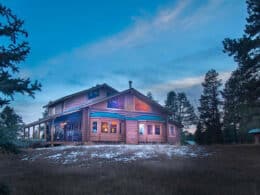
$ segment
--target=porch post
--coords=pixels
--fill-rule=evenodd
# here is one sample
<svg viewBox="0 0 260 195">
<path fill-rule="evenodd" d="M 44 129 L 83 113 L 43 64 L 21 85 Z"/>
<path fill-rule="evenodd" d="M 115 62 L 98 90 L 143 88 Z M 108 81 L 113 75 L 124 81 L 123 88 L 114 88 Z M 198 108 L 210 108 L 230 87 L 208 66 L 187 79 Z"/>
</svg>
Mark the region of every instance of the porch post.
<svg viewBox="0 0 260 195">
<path fill-rule="evenodd" d="M 40 135 L 41 135 L 40 131 L 41 132 L 40 124 L 42 123 L 39 123 L 38 128 L 38 139 L 41 139 Z"/>
<path fill-rule="evenodd" d="M 25 140 L 26 134 L 25 136 L 26 130 L 25 126 L 23 129 L 23 137 Z"/>
<path fill-rule="evenodd" d="M 34 140 L 35 136 L 35 126 L 33 124 L 33 137 L 32 137 Z"/>
<path fill-rule="evenodd" d="M 47 123 L 44 123 L 44 138 L 47 142 Z"/>
<path fill-rule="evenodd" d="M 53 145 L 54 137 L 54 120 L 52 120 L 51 126 L 50 131 L 51 129 L 51 142 Z"/>
<path fill-rule="evenodd" d="M 87 119 L 88 121 L 87 117 L 88 119 L 87 114 L 88 111 L 85 107 L 82 111 L 82 117 L 81 126 L 82 142 L 86 142 L 87 140 L 87 136 L 88 138 L 87 133 L 87 126 L 88 122 Z"/>
</svg>

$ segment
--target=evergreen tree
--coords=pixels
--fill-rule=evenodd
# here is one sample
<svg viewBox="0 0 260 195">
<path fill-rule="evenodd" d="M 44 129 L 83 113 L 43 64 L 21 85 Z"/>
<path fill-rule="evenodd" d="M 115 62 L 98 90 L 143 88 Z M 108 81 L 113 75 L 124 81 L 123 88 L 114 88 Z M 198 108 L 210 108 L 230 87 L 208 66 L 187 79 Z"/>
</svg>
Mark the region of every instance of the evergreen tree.
<svg viewBox="0 0 260 195">
<path fill-rule="evenodd" d="M 203 139 L 204 141 L 203 134 L 202 130 L 203 130 L 201 122 L 199 121 L 197 125 L 196 130 L 194 135 L 195 141 L 197 144 L 204 144 Z"/>
<path fill-rule="evenodd" d="M 222 93 L 222 95 L 224 99 L 224 107 L 223 128 L 223 132 L 224 142 L 227 143 L 237 143 L 238 141 L 238 133 L 240 124 L 241 116 L 241 102 L 242 102 L 241 98 L 244 90 L 242 87 L 242 81 L 240 78 L 244 75 L 242 75 L 241 71 L 237 70 L 233 72 L 232 73 L 230 79 L 226 82 L 225 87 Z"/>
<path fill-rule="evenodd" d="M 41 85 L 36 81 L 33 84 L 29 78 L 23 78 L 16 76 L 19 72 L 18 64 L 24 61 L 28 54 L 30 50 L 28 43 L 23 39 L 29 35 L 23 28 L 24 21 L 17 18 L 17 16 L 13 14 L 11 10 L 0 4 L 0 38 L 4 41 L 1 41 L 0 48 L 0 107 L 1 107 L 7 104 L 12 100 L 15 93 L 27 94 L 28 95 L 34 97 L 35 91 L 40 90 Z"/>
<path fill-rule="evenodd" d="M 200 121 L 203 128 L 201 132 L 205 131 L 206 136 L 205 140 L 207 144 L 222 143 L 222 135 L 220 119 L 220 113 L 219 109 L 220 105 L 220 100 L 219 96 L 220 92 L 221 80 L 218 79 L 218 74 L 214 69 L 210 70 L 206 73 L 204 82 L 202 83 L 203 89 L 203 94 L 201 95 L 200 102 L 199 110 L 200 116 Z"/>
<path fill-rule="evenodd" d="M 177 122 L 186 128 L 196 123 L 197 119 L 193 106 L 192 106 L 187 98 L 185 93 L 182 92 L 177 94 L 173 91 L 172 91 L 167 94 L 167 98 L 165 102 L 165 106 L 172 114 L 169 118 Z"/>
<path fill-rule="evenodd" d="M 7 150 L 16 151 L 16 146 L 19 135 L 22 133 L 23 127 L 23 122 L 21 117 L 14 112 L 13 108 L 6 106 L 0 114 L 0 147 L 5 149 Z"/>
<path fill-rule="evenodd" d="M 223 93 L 223 98 L 224 96 L 226 104 L 225 108 L 224 125 L 233 124 L 231 128 L 238 132 L 242 137 L 239 138 L 243 141 L 243 135 L 246 136 L 247 130 L 251 128 L 259 128 L 260 124 L 260 0 L 247 0 L 247 7 L 248 15 L 243 37 L 238 39 L 228 39 L 228 38 L 223 41 L 224 48 L 224 52 L 228 54 L 229 56 L 233 56 L 234 60 L 238 64 L 238 68 L 234 72 L 231 77 L 227 84 Z M 234 107 L 226 105 L 231 101 L 231 97 L 235 99 L 237 106 Z M 230 127 L 225 127 L 226 130 Z"/>
</svg>

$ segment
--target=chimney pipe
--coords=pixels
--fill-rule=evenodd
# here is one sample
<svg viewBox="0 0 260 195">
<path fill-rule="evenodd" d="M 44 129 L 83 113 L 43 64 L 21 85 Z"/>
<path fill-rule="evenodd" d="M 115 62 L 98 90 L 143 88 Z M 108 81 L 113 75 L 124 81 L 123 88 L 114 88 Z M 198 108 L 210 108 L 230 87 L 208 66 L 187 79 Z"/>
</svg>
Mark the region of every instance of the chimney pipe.
<svg viewBox="0 0 260 195">
<path fill-rule="evenodd" d="M 133 88 L 132 87 L 132 81 L 130 79 L 129 84 L 129 89 Z"/>
</svg>

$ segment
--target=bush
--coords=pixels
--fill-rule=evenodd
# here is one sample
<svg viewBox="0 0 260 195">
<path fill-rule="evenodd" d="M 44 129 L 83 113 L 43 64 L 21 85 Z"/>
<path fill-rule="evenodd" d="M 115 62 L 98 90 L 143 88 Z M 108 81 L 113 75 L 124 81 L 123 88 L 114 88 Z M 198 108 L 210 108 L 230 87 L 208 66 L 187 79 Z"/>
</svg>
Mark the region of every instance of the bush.
<svg viewBox="0 0 260 195">
<path fill-rule="evenodd" d="M 1 144 L 0 146 L 1 150 L 3 150 L 5 152 L 15 153 L 15 154 L 19 153 L 19 149 L 18 148 L 15 144 L 7 142 L 8 143 Z"/>
<path fill-rule="evenodd" d="M 5 184 L 1 183 L 0 184 L 0 195 L 7 195 L 11 194 L 10 191 L 9 187 Z"/>
</svg>

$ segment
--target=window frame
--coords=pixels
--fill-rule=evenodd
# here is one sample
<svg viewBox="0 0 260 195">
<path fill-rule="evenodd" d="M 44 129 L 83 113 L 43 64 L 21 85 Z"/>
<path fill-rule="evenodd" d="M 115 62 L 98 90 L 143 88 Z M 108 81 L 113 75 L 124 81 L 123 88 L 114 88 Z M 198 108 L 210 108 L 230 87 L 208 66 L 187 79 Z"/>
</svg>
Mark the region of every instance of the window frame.
<svg viewBox="0 0 260 195">
<path fill-rule="evenodd" d="M 116 134 L 117 132 L 117 127 L 118 123 L 116 122 L 111 122 L 110 125 L 110 133 Z M 115 130 L 116 131 L 112 132 L 112 126 L 116 127 L 115 128 Z M 113 125 L 113 123 L 114 123 L 114 124 Z"/>
<path fill-rule="evenodd" d="M 140 135 L 144 135 L 145 131 L 145 124 L 143 123 L 139 123 L 138 126 L 138 134 Z M 140 130 L 141 128 L 140 127 L 142 126 L 142 134 Z"/>
<path fill-rule="evenodd" d="M 98 89 L 94 89 L 96 90 L 93 90 L 89 92 L 88 91 L 87 97 L 88 95 L 88 99 L 93 99 L 99 96 L 100 96 L 100 90 Z"/>
<path fill-rule="evenodd" d="M 154 133 L 155 135 L 161 135 L 161 125 L 154 125 Z M 159 134 L 158 134 L 157 129 L 158 131 L 157 127 L 159 127 Z"/>
<path fill-rule="evenodd" d="M 102 121 L 101 124 L 101 133 L 107 133 L 105 134 L 109 133 L 109 123 L 106 121 Z M 107 123 L 105 124 L 107 124 L 107 131 L 104 131 L 103 128 L 103 124 Z"/>
<path fill-rule="evenodd" d="M 98 131 L 98 121 L 92 121 L 92 125 L 91 132 L 92 133 L 96 134 Z M 94 131 L 94 122 L 96 125 L 96 131 Z"/>
<path fill-rule="evenodd" d="M 153 135 L 153 125 L 151 124 L 147 124 L 147 135 Z M 150 133 L 149 131 L 149 126 L 152 128 L 150 129 L 151 131 Z"/>
</svg>

